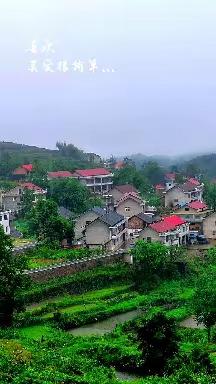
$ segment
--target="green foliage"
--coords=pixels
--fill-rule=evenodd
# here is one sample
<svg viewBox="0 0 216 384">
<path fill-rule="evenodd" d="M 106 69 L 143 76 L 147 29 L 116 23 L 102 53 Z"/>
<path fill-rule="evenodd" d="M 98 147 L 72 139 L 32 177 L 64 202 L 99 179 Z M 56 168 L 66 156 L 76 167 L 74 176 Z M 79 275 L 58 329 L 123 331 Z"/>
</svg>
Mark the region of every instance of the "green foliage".
<svg viewBox="0 0 216 384">
<path fill-rule="evenodd" d="M 58 211 L 58 207 L 56 203 L 50 199 L 45 200 L 39 199 L 32 209 L 29 215 L 29 225 L 30 233 L 36 236 L 39 243 L 53 247 L 58 247 L 63 239 L 67 238 L 72 240 L 74 235 L 73 225 L 72 221 L 65 219 L 59 215 Z"/>
<path fill-rule="evenodd" d="M 22 195 L 21 206 L 21 213 L 22 217 L 28 217 L 33 205 L 33 201 L 35 200 L 35 196 L 33 191 L 31 190 L 25 189 Z"/>
<path fill-rule="evenodd" d="M 12 242 L 9 236 L 5 235 L 2 226 L 0 226 L 0 327 L 6 327 L 11 326 L 13 318 L 13 314 L 15 310 L 20 309 L 22 303 L 18 296 L 19 290 L 27 285 L 27 278 L 22 273 L 25 267 L 25 260 L 20 257 L 15 257 L 12 252 Z"/>
<path fill-rule="evenodd" d="M 208 338 L 210 342 L 211 331 L 211 327 L 216 323 L 216 284 L 215 275 L 209 275 L 211 276 L 206 275 L 199 280 L 197 286 L 194 297 L 194 309 L 197 321 L 204 324 L 208 332 Z"/>
<path fill-rule="evenodd" d="M 135 247 L 131 250 L 134 260 L 134 276 L 137 286 L 148 285 L 155 282 L 160 278 L 171 276 L 177 272 L 177 268 L 175 263 L 179 255 L 182 251 L 179 249 L 171 247 L 168 247 L 161 243 L 157 242 L 149 243 L 145 241 L 141 240 L 137 242 Z"/>
<path fill-rule="evenodd" d="M 216 184 L 214 183 L 206 183 L 205 186 L 204 191 L 204 195 L 205 201 L 209 207 L 215 211 L 216 211 Z"/>
<path fill-rule="evenodd" d="M 78 180 L 74 179 L 65 179 L 63 180 L 54 180 L 49 182 L 48 195 L 54 199 L 59 206 L 63 206 L 69 209 L 73 212 L 77 214 L 83 213 L 85 211 L 94 206 L 102 206 L 102 200 L 98 197 L 91 195 L 87 187 L 81 184 Z"/>
<path fill-rule="evenodd" d="M 166 318 L 166 316 L 162 313 L 157 313 L 150 318 L 143 321 L 138 329 L 137 336 L 138 334 L 139 347 L 142 353 L 143 366 L 142 369 L 145 374 L 163 374 L 168 360 L 176 354 L 178 350 L 178 344 L 177 329 L 174 320 Z"/>
<path fill-rule="evenodd" d="M 157 162 L 153 161 L 149 161 L 146 165 L 145 163 L 144 169 L 143 171 L 144 175 L 151 185 L 155 185 L 164 181 L 164 170 L 159 166 Z"/>
</svg>

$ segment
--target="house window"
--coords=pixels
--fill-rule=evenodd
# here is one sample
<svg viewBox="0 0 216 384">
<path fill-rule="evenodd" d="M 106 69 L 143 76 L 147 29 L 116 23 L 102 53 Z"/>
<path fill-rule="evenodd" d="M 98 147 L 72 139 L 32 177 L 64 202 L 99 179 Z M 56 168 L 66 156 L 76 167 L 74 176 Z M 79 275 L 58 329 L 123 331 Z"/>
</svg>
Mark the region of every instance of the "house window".
<svg viewBox="0 0 216 384">
<path fill-rule="evenodd" d="M 212 234 L 214 237 L 216 235 L 216 231 L 213 231 Z"/>
<path fill-rule="evenodd" d="M 92 222 L 90 221 L 86 221 L 86 226 L 90 224 Z"/>
<path fill-rule="evenodd" d="M 169 240 L 169 236 L 166 236 L 166 240 L 164 241 L 168 242 Z"/>
<path fill-rule="evenodd" d="M 125 207 L 125 212 L 130 212 L 130 207 Z"/>
<path fill-rule="evenodd" d="M 147 237 L 147 242 L 150 243 L 151 243 L 152 240 L 151 237 Z"/>
<path fill-rule="evenodd" d="M 0 216 L 0 221 L 2 221 L 2 216 Z"/>
<path fill-rule="evenodd" d="M 6 233 L 8 233 L 8 227 L 6 227 Z"/>
<path fill-rule="evenodd" d="M 216 222 L 215 220 L 215 224 L 216 226 Z"/>
<path fill-rule="evenodd" d="M 174 199 L 174 202 L 177 203 L 178 202 L 178 198 Z"/>
<path fill-rule="evenodd" d="M 4 220 L 8 220 L 8 217 L 5 213 L 4 218 Z"/>
<path fill-rule="evenodd" d="M 187 207 L 186 206 L 185 211 L 189 211 L 189 207 Z"/>
</svg>

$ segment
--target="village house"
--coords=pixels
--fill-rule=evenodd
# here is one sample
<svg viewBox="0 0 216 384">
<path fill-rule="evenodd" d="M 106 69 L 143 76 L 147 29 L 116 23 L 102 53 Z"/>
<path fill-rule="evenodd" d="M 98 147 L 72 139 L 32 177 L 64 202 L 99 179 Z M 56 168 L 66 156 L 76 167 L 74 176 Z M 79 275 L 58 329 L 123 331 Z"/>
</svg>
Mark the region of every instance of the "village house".
<svg viewBox="0 0 216 384">
<path fill-rule="evenodd" d="M 203 195 L 204 184 L 200 183 L 197 179 L 193 178 L 189 178 L 186 182 L 181 185 L 180 187 L 188 198 L 190 202 L 191 201 L 202 201 Z"/>
<path fill-rule="evenodd" d="M 18 180 L 26 178 L 32 171 L 33 169 L 33 165 L 31 164 L 24 164 L 14 170 L 12 174 L 13 178 Z"/>
<path fill-rule="evenodd" d="M 86 153 L 87 159 L 90 163 L 98 165 L 102 163 L 102 159 L 101 158 L 98 154 L 92 153 Z"/>
<path fill-rule="evenodd" d="M 142 212 L 140 212 L 140 213 L 130 217 L 128 220 L 128 238 L 132 240 L 138 237 L 140 232 L 150 224 L 160 220 L 160 217 L 153 214 L 146 213 Z"/>
<path fill-rule="evenodd" d="M 35 197 L 35 201 L 33 202 L 36 202 L 39 196 L 43 196 L 45 199 L 47 192 L 47 191 L 39 187 L 34 184 L 29 182 L 30 183 L 25 182 L 27 183 L 22 183 L 20 184 L 8 191 L 1 191 L 0 194 L 0 205 L 4 210 L 9 211 L 12 213 L 18 213 L 21 207 L 22 196 L 25 189 L 26 190 L 27 189 L 32 191 Z"/>
<path fill-rule="evenodd" d="M 212 213 L 204 219 L 203 224 L 203 233 L 205 237 L 211 241 L 214 241 L 215 244 L 216 236 L 216 212 L 214 212 Z"/>
<path fill-rule="evenodd" d="M 86 186 L 90 191 L 90 192 L 102 195 L 107 195 L 113 184 L 113 175 L 111 172 L 104 168 L 96 168 L 94 169 L 90 169 L 76 170 L 72 175 L 72 177 L 78 180 Z"/>
<path fill-rule="evenodd" d="M 10 233 L 10 216 L 8 211 L 0 211 L 0 225 L 3 226 L 4 233 L 9 235 Z"/>
<path fill-rule="evenodd" d="M 139 194 L 138 190 L 132 185 L 130 184 L 126 184 L 124 185 L 115 185 L 112 190 L 109 191 L 109 192 L 112 197 L 112 203 L 115 205 L 125 194 L 130 193 L 132 192 L 137 194 L 138 196 Z"/>
<path fill-rule="evenodd" d="M 165 183 L 165 189 L 168 190 L 174 187 L 176 184 L 175 179 L 176 181 L 176 174 L 174 173 L 167 173 L 167 175 L 166 173 L 164 177 Z"/>
<path fill-rule="evenodd" d="M 121 198 L 114 206 L 114 210 L 118 213 L 122 215 L 126 218 L 128 219 L 133 216 L 145 211 L 145 203 L 136 192 L 129 192 L 129 193 L 125 193 Z"/>
<path fill-rule="evenodd" d="M 198 201 L 193 201 L 191 202 L 186 204 L 181 207 L 177 208 L 174 213 L 175 215 L 179 216 L 188 222 L 189 222 L 189 227 L 191 231 L 197 231 L 202 232 L 203 228 L 202 229 L 204 219 L 211 211 L 204 202 Z"/>
<path fill-rule="evenodd" d="M 85 240 L 85 232 L 87 225 L 88 225 L 99 217 L 105 214 L 106 212 L 103 208 L 99 207 L 95 207 L 82 214 L 75 219 L 75 229 L 74 227 L 75 235 L 75 240 L 83 240 L 83 243 Z"/>
<path fill-rule="evenodd" d="M 164 206 L 166 207 L 173 208 L 179 205 L 180 204 L 185 204 L 189 202 L 190 202 L 190 197 L 186 194 L 184 192 L 179 186 L 174 186 L 174 187 L 169 189 L 164 195 Z"/>
<path fill-rule="evenodd" d="M 88 225 L 87 225 L 85 233 L 86 241 L 86 245 L 90 248 L 100 248 L 109 251 L 114 251 L 122 247 L 127 240 L 127 230 L 126 219 L 121 215 L 116 212 L 110 212 L 103 215 L 99 217 Z"/>
<path fill-rule="evenodd" d="M 47 174 L 47 178 L 48 180 L 61 179 L 72 178 L 72 173 L 68 171 L 54 171 L 52 172 L 48 172 Z"/>
<path fill-rule="evenodd" d="M 145 228 L 141 231 L 138 240 L 144 240 L 148 242 L 160 242 L 168 246 L 178 246 L 186 244 L 188 239 L 189 233 L 189 223 L 181 218 L 175 215 L 163 218 L 161 221 L 151 224 Z"/>
</svg>

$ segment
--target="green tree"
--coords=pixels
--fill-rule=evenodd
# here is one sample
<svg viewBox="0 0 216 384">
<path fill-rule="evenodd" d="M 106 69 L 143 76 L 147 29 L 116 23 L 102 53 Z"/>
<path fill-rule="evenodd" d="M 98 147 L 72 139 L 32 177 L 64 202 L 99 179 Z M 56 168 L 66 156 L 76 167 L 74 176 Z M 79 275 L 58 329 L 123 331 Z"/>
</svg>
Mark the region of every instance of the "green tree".
<svg viewBox="0 0 216 384">
<path fill-rule="evenodd" d="M 159 166 L 157 162 L 153 161 L 149 161 L 144 167 L 143 174 L 144 172 L 144 175 L 151 185 L 155 185 L 164 181 L 164 173 L 163 169 Z"/>
<path fill-rule="evenodd" d="M 28 284 L 28 280 L 26 276 L 22 273 L 26 267 L 26 263 L 25 259 L 20 256 L 18 257 L 13 254 L 13 250 L 12 241 L 10 237 L 4 233 L 2 226 L 0 224 L 0 327 L 8 327 L 12 325 L 13 316 L 14 312 L 22 307 L 22 303 L 19 297 L 19 293 L 21 288 L 25 288 Z"/>
<path fill-rule="evenodd" d="M 22 196 L 21 207 L 21 213 L 23 217 L 27 217 L 29 214 L 31 210 L 33 205 L 33 201 L 35 200 L 34 192 L 31 190 L 25 189 Z"/>
<path fill-rule="evenodd" d="M 123 184 L 131 184 L 135 187 L 143 194 L 145 194 L 151 191 L 151 186 L 148 181 L 144 176 L 141 171 L 138 170 L 133 166 L 130 166 L 130 165 L 117 171 L 114 175 L 114 184 L 120 185 Z"/>
<path fill-rule="evenodd" d="M 194 310 L 197 322 L 204 325 L 207 330 L 209 342 L 211 338 L 211 328 L 215 325 L 216 321 L 216 282 L 214 274 L 211 276 L 209 275 L 202 278 L 198 281 L 197 288 L 195 292 L 193 303 L 194 307 Z"/>
<path fill-rule="evenodd" d="M 142 355 L 143 366 L 142 367 L 145 374 L 156 374 L 163 375 L 165 367 L 169 359 L 173 357 L 178 351 L 178 341 L 177 330 L 175 322 L 173 319 L 169 319 L 162 313 L 158 313 L 153 315 L 150 319 L 145 319 L 142 323 L 138 330 L 137 334 L 139 345 Z"/>
<path fill-rule="evenodd" d="M 74 213 L 79 214 L 94 206 L 100 206 L 103 204 L 101 199 L 90 194 L 88 188 L 83 185 L 78 181 L 74 179 L 65 179 L 63 180 L 54 180 L 49 183 L 48 195 L 54 199 L 59 206 L 63 206 L 69 209 Z"/>
<path fill-rule="evenodd" d="M 65 219 L 59 215 L 58 211 L 58 207 L 56 203 L 50 199 L 45 200 L 39 200 L 32 209 L 30 214 L 29 225 L 30 231 L 32 235 L 36 235 L 37 238 L 40 243 L 52 247 L 59 246 L 62 240 L 66 238 L 72 240 L 74 236 L 74 229 L 73 222 Z"/>
<path fill-rule="evenodd" d="M 214 210 L 215 213 L 216 209 L 216 184 L 214 183 L 207 183 L 205 184 L 204 193 L 204 198 L 207 204 L 210 208 Z"/>
</svg>

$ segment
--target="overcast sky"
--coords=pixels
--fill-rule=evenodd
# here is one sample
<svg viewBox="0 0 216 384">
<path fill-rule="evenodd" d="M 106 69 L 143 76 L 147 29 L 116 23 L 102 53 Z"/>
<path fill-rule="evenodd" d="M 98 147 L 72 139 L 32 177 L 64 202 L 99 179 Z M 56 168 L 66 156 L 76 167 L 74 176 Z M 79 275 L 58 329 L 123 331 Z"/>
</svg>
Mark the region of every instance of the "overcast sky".
<svg viewBox="0 0 216 384">
<path fill-rule="evenodd" d="M 216 0 L 33 0 L 0 0 L 0 140 L 11 141 L 54 148 L 57 140 L 66 140 L 86 150 L 104 155 L 142 152 L 146 154 L 175 154 L 216 149 Z M 80 58 L 84 65 L 83 72 L 74 71 L 73 63 Z M 45 45 L 45 39 L 53 44 L 55 52 L 41 52 Z M 95 72 L 89 71 L 88 59 L 96 58 L 97 68 Z M 45 72 L 44 60 L 50 59 L 54 72 Z M 59 61 L 67 60 L 69 71 L 60 72 L 63 68 Z M 30 72 L 31 60 L 35 60 L 38 72 Z M 30 53 L 34 39 L 38 53 Z"/>
</svg>

